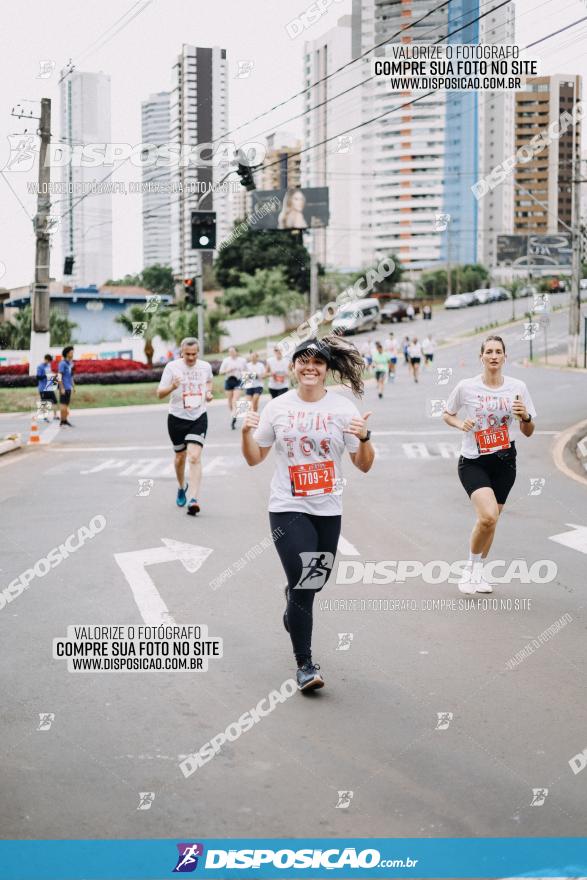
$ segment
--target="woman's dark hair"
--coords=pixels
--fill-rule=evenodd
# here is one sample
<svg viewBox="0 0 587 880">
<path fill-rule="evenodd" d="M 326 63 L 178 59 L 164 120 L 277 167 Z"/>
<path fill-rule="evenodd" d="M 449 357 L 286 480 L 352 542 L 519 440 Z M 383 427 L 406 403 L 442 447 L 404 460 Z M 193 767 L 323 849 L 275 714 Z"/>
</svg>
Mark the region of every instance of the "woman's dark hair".
<svg viewBox="0 0 587 880">
<path fill-rule="evenodd" d="M 63 348 L 62 353 L 63 358 L 67 357 L 67 356 L 69 352 L 74 350 L 74 347 L 70 345 Z"/>
<path fill-rule="evenodd" d="M 331 334 L 322 338 L 322 342 L 326 343 L 330 347 L 331 361 L 329 367 L 333 374 L 335 379 L 345 386 L 351 388 L 355 396 L 362 397 L 364 392 L 364 383 L 363 378 L 365 367 L 364 360 L 355 346 L 347 342 L 336 334 Z"/>
<path fill-rule="evenodd" d="M 486 344 L 490 341 L 496 341 L 500 343 L 503 349 L 503 350 L 505 356 L 506 350 L 505 343 L 501 337 L 497 335 L 490 335 L 482 342 L 481 347 L 481 354 L 483 356 Z"/>
</svg>

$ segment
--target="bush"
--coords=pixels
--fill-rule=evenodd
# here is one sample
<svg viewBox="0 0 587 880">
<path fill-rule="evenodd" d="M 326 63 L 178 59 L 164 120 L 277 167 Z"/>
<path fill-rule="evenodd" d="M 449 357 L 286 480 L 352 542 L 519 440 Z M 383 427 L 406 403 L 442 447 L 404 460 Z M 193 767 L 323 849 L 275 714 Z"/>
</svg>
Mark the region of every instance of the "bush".
<svg viewBox="0 0 587 880">
<path fill-rule="evenodd" d="M 110 358 L 112 359 L 92 360 L 74 360 L 74 376 L 78 377 L 80 374 L 119 372 L 126 371 L 131 372 L 149 370 L 148 365 L 143 363 L 128 359 L 120 358 Z M 28 375 L 29 368 L 29 364 L 17 364 L 15 365 L 6 365 L 0 366 L 0 375 Z M 57 372 L 58 361 L 56 360 L 51 363 L 51 368 L 53 372 Z"/>
<path fill-rule="evenodd" d="M 148 382 L 159 382 L 162 372 L 162 368 L 145 369 L 132 371 L 122 370 L 101 373 L 100 372 L 75 374 L 75 385 L 96 384 L 114 384 Z M 37 381 L 36 376 L 21 375 L 12 375 L 0 374 L 0 388 L 36 387 Z M 58 395 L 58 389 L 54 390 Z"/>
</svg>

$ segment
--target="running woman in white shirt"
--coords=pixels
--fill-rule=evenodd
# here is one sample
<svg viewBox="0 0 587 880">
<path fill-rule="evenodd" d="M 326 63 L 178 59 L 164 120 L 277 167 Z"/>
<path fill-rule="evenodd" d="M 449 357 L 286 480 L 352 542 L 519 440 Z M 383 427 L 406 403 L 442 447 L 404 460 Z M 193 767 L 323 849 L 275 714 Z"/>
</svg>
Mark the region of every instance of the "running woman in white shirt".
<svg viewBox="0 0 587 880">
<path fill-rule="evenodd" d="M 427 335 L 422 342 L 422 352 L 425 358 L 424 363 L 425 367 L 428 364 L 433 362 L 436 343 L 433 339 L 431 335 Z"/>
<path fill-rule="evenodd" d="M 448 398 L 443 420 L 449 425 L 464 432 L 458 467 L 459 478 L 473 505 L 477 518 L 470 540 L 469 565 L 463 575 L 458 587 L 463 593 L 492 592 L 492 586 L 485 580 L 483 566 L 490 549 L 499 517 L 516 477 L 516 452 L 515 442 L 520 436 L 531 437 L 534 431 L 535 408 L 524 381 L 501 374 L 507 357 L 502 337 L 491 335 L 481 345 L 481 360 L 483 371 L 480 375 L 459 382 Z M 460 410 L 464 411 L 464 421 L 457 416 Z"/>
<path fill-rule="evenodd" d="M 223 359 L 218 373 L 225 376 L 225 389 L 228 406 L 232 417 L 231 422 L 231 428 L 234 430 L 236 426 L 236 408 L 237 402 L 241 394 L 241 380 L 243 372 L 246 370 L 246 359 L 238 354 L 236 347 L 230 347 L 228 351 L 228 356 Z"/>
<path fill-rule="evenodd" d="M 389 338 L 384 341 L 383 346 L 384 350 L 389 353 L 390 356 L 388 368 L 388 380 L 392 382 L 395 380 L 398 355 L 399 348 L 398 343 L 393 332 L 389 332 Z"/>
<path fill-rule="evenodd" d="M 304 691 L 323 687 L 324 681 L 312 659 L 312 612 L 315 593 L 324 586 L 332 570 L 341 528 L 342 498 L 342 461 L 345 449 L 358 469 L 366 473 L 373 465 L 374 453 L 367 424 L 370 412 L 361 415 L 353 402 L 343 395 L 325 387 L 327 373 L 331 371 L 336 380 L 350 387 L 357 398 L 363 395 L 363 360 L 356 348 L 334 334 L 321 339 L 310 339 L 297 346 L 292 357 L 292 368 L 298 387 L 269 402 L 261 414 L 247 412 L 242 429 L 242 450 L 247 463 L 252 466 L 261 464 L 275 443 L 276 467 L 271 484 L 269 510 L 271 530 L 280 529 L 276 545 L 287 579 L 284 625 L 290 636 L 298 667 L 297 678 L 299 689 Z"/>
<path fill-rule="evenodd" d="M 202 472 L 201 457 L 207 431 L 206 402 L 212 401 L 212 370 L 209 363 L 198 359 L 199 347 L 197 339 L 189 337 L 182 340 L 180 347 L 180 357 L 165 366 L 157 391 L 158 399 L 169 397 L 168 431 L 175 453 L 175 469 L 179 488 L 177 492 L 176 503 L 178 507 L 184 507 L 188 503 L 187 514 L 195 516 L 200 510 L 198 498 Z M 184 486 L 186 456 L 189 468 L 189 483 Z M 190 499 L 187 503 L 188 486 L 190 487 Z"/>
<path fill-rule="evenodd" d="M 263 385 L 266 368 L 264 363 L 259 360 L 259 355 L 257 351 L 250 353 L 250 359 L 246 365 L 246 381 L 243 381 L 242 386 L 245 390 L 246 395 L 250 400 L 251 408 L 254 412 L 258 412 L 259 399 L 263 392 Z"/>
<path fill-rule="evenodd" d="M 269 392 L 272 399 L 281 395 L 289 390 L 289 362 L 283 355 L 281 348 L 278 345 L 274 347 L 274 356 L 267 359 L 267 369 L 264 377 L 269 377 L 268 388 Z"/>
<path fill-rule="evenodd" d="M 408 354 L 410 366 L 415 383 L 418 383 L 418 379 L 420 364 L 422 356 L 422 347 L 415 336 L 408 345 Z"/>
</svg>

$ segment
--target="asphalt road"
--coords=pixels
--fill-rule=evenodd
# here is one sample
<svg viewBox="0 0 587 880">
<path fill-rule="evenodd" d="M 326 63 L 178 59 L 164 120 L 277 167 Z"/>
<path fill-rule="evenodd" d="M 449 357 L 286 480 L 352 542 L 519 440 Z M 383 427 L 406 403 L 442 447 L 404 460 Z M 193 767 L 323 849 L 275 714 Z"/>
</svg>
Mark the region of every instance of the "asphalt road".
<svg viewBox="0 0 587 880">
<path fill-rule="evenodd" d="M 105 529 L 0 610 L 3 796 L 0 801 L 0 821 L 4 838 L 298 837 L 583 835 L 586 773 L 572 771 L 568 761 L 587 747 L 585 699 L 585 540 L 579 550 L 550 538 L 587 527 L 585 487 L 556 470 L 551 453 L 557 434 L 585 416 L 585 375 L 522 366 L 527 347 L 517 327 L 504 331 L 509 357 L 507 372 L 526 380 L 538 409 L 537 434 L 519 445 L 518 476 L 492 551 L 492 559 L 550 560 L 557 572 L 549 583 L 506 583 L 496 588 L 497 608 L 464 602 L 454 583 L 426 584 L 418 577 L 399 584 L 329 583 L 316 602 L 314 652 L 328 686 L 310 698 L 295 693 L 186 779 L 178 765 L 295 674 L 289 641 L 281 626 L 283 574 L 272 546 L 248 561 L 245 554 L 270 534 L 266 505 L 273 461 L 251 470 L 244 462 L 224 404 L 211 406 L 201 513 L 195 520 L 177 509 L 164 410 L 73 413 L 75 429 L 59 432 L 53 442 L 0 460 L 3 587 L 98 514 L 106 519 Z M 479 340 L 472 339 L 438 351 L 435 365 L 453 369 L 449 385 L 438 385 L 436 370 L 425 370 L 419 386 L 410 381 L 402 364 L 381 402 L 370 383 L 362 408 L 370 411 L 378 460 L 368 476 L 346 467 L 341 563 L 465 559 L 473 516 L 455 471 L 459 437 L 430 412 L 458 379 L 477 372 Z M 52 656 L 52 642 L 74 624 L 140 625 L 153 610 L 149 584 L 177 624 L 206 624 L 209 634 L 223 639 L 223 658 L 211 660 L 208 671 L 73 673 Z M 153 561 L 130 585 L 123 555 L 137 551 L 136 559 Z M 565 336 L 567 314 L 553 315 L 549 343 L 559 345 Z M 342 610 L 341 601 L 381 600 L 381 608 Z M 539 636 L 565 614 L 572 618 L 551 638 Z M 2 417 L 1 428 L 23 428 L 24 417 Z M 533 639 L 539 646 L 521 662 L 511 661 Z M 415 610 L 390 610 L 390 600 L 406 600 Z M 138 809 L 141 792 L 155 793 L 148 809 Z M 533 789 L 549 789 L 543 803 L 532 805 Z M 153 480 L 149 495 L 138 496 L 139 480 Z M 456 607 L 433 608 L 430 600 L 455 600 Z M 54 714 L 48 729 L 38 730 L 43 713 Z M 539 495 L 529 494 L 534 479 L 545 480 Z M 163 539 L 203 548 L 187 552 Z M 221 586 L 213 579 L 230 570 Z"/>
</svg>

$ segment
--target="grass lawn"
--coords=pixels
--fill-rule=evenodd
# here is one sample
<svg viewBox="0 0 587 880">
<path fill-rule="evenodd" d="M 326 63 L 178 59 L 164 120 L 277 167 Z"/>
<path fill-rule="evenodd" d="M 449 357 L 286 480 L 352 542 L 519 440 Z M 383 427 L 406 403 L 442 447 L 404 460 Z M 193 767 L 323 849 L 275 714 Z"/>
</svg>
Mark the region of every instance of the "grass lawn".
<svg viewBox="0 0 587 880">
<path fill-rule="evenodd" d="M 72 409 L 135 405 L 144 404 L 159 404 L 164 407 L 168 406 L 168 401 L 158 401 L 156 394 L 157 383 L 127 383 L 112 385 L 102 385 L 96 384 L 78 385 L 72 399 Z M 35 409 L 39 398 L 34 387 L 23 388 L 0 388 L 0 412 L 29 412 Z M 224 398 L 223 381 L 222 377 L 213 377 L 213 389 L 214 397 Z"/>
</svg>

